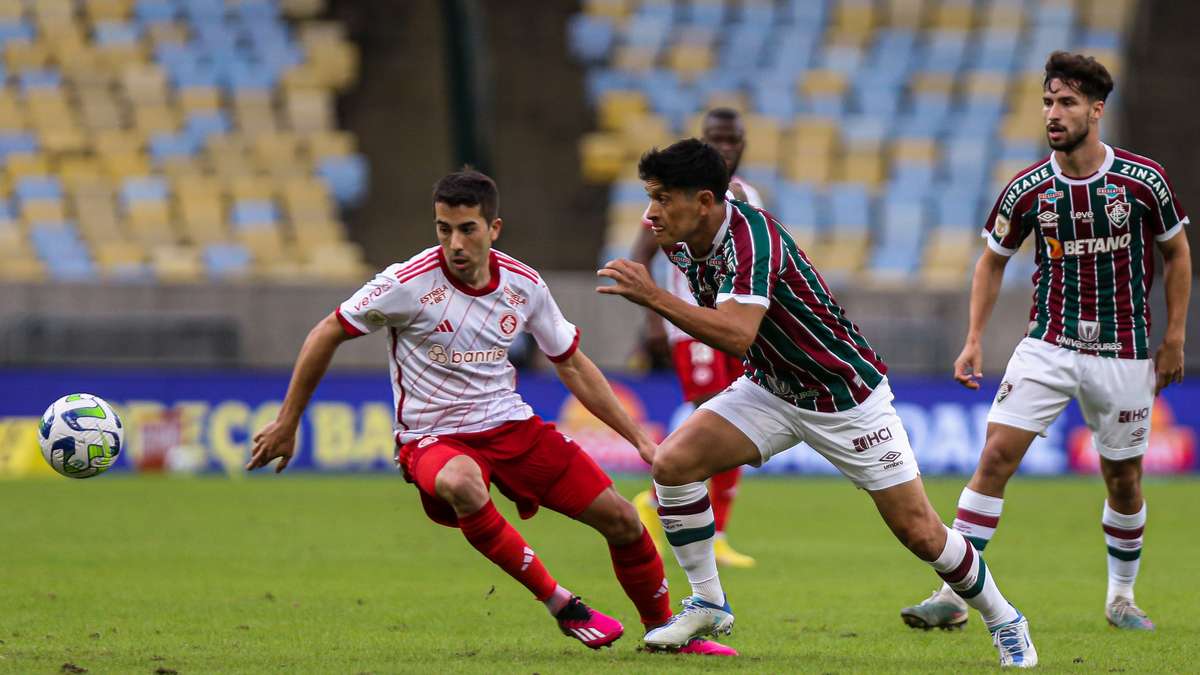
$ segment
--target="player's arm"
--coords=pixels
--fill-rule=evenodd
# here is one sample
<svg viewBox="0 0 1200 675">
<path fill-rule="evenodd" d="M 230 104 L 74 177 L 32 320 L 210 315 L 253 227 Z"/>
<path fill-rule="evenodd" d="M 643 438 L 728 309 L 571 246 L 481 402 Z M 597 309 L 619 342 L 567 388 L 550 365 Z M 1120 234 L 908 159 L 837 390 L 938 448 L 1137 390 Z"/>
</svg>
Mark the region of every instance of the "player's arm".
<svg viewBox="0 0 1200 675">
<path fill-rule="evenodd" d="M 954 376 L 956 381 L 971 389 L 979 389 L 978 379 L 982 378 L 982 335 L 993 310 L 1001 288 L 1004 270 L 1010 257 L 994 251 L 990 246 L 985 248 L 975 267 L 970 295 L 968 331 L 964 347 L 954 365 Z"/>
<path fill-rule="evenodd" d="M 284 401 L 276 419 L 255 435 L 251 458 L 245 467 L 249 471 L 264 466 L 279 457 L 276 473 L 285 469 L 294 453 L 296 432 L 302 415 L 313 393 L 328 367 L 338 347 L 352 337 L 343 326 L 334 311 L 316 324 L 305 339 L 296 361 Z"/>
<path fill-rule="evenodd" d="M 565 386 L 584 406 L 591 413 L 631 443 L 647 463 L 652 463 L 656 445 L 632 419 L 617 398 L 607 380 L 595 364 L 580 350 L 576 349 L 567 359 L 555 363 L 558 376 Z"/>
<path fill-rule="evenodd" d="M 714 308 L 698 307 L 685 302 L 655 284 L 645 267 L 632 261 L 620 259 L 609 262 L 597 275 L 612 280 L 615 284 L 596 288 L 599 293 L 618 295 L 652 310 L 698 340 L 712 347 L 733 355 L 744 355 L 756 338 L 767 307 L 759 304 L 729 300 L 720 303 Z"/>
<path fill-rule="evenodd" d="M 1182 229 L 1170 238 L 1157 243 L 1164 260 L 1164 283 L 1167 311 L 1167 324 L 1163 342 L 1155 355 L 1156 381 L 1156 393 L 1169 385 L 1183 381 L 1185 333 L 1192 275 L 1190 247 L 1186 233 Z"/>
</svg>

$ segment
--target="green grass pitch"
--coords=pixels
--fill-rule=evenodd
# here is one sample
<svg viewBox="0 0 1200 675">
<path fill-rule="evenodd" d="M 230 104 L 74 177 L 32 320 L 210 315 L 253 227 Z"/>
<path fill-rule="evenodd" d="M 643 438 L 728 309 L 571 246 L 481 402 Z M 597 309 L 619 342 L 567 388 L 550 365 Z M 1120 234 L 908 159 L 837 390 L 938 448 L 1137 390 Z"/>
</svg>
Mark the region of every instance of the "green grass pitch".
<svg viewBox="0 0 1200 675">
<path fill-rule="evenodd" d="M 0 673 L 62 673 L 67 663 L 98 673 L 443 673 L 637 673 L 735 671 L 762 673 L 929 672 L 955 673 L 996 669 L 996 654 L 977 614 L 962 633 L 916 632 L 901 625 L 897 609 L 932 592 L 938 578 L 893 541 L 865 496 L 838 479 L 745 480 L 731 526 L 731 541 L 760 561 L 755 570 L 726 570 L 723 577 L 739 620 L 729 642 L 743 653 L 737 660 L 640 654 L 637 616 L 614 580 L 603 540 L 587 528 L 545 511 L 518 526 L 560 582 L 624 622 L 628 633 L 613 649 L 593 652 L 562 636 L 538 603 L 469 547 L 457 532 L 431 524 L 422 516 L 414 489 L 397 478 L 262 476 L 250 480 L 137 478 L 112 475 L 85 481 L 53 480 L 0 482 Z M 1200 668 L 1200 543 L 1200 480 L 1147 480 L 1150 522 L 1137 599 L 1160 627 L 1154 634 L 1117 633 L 1104 622 L 1105 550 L 1099 522 L 1103 490 L 1097 479 L 1018 479 L 1010 487 L 1003 522 L 987 557 L 1001 588 L 1030 618 L 1043 669 L 1050 672 L 1193 672 Z M 939 512 L 950 518 L 963 479 L 932 480 L 928 486 Z M 672 560 L 667 564 L 676 603 L 688 585 Z M 631 496 L 642 483 L 623 480 L 621 491 Z"/>
</svg>

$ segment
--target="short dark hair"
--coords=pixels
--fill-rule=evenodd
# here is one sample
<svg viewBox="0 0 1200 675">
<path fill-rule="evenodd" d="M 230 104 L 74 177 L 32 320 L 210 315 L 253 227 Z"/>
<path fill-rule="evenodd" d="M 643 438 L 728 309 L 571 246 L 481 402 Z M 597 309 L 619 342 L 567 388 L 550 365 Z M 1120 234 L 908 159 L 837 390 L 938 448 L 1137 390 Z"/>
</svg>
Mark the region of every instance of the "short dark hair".
<svg viewBox="0 0 1200 675">
<path fill-rule="evenodd" d="M 642 155 L 638 165 L 639 176 L 643 181 L 656 180 L 668 189 L 710 190 L 718 202 L 723 200 L 729 184 L 729 174 L 725 163 L 719 152 L 707 143 L 695 138 L 689 138 L 675 143 L 664 149 L 654 148 Z"/>
<path fill-rule="evenodd" d="M 435 204 L 440 202 L 452 206 L 478 206 L 481 214 L 489 224 L 497 217 L 499 200 L 498 189 L 493 179 L 469 166 L 465 166 L 460 170 L 445 176 L 436 183 L 433 190 L 433 199 Z"/>
<path fill-rule="evenodd" d="M 1044 89 L 1054 79 L 1058 79 L 1086 96 L 1093 101 L 1105 101 L 1112 90 L 1114 85 L 1113 80 L 1106 68 L 1093 57 L 1061 51 L 1055 51 L 1049 57 L 1045 65 Z"/>
<path fill-rule="evenodd" d="M 735 109 L 727 107 L 719 107 L 708 110 L 704 116 L 705 120 L 714 119 L 731 122 L 735 122 L 739 120 L 741 116 L 739 112 Z"/>
</svg>

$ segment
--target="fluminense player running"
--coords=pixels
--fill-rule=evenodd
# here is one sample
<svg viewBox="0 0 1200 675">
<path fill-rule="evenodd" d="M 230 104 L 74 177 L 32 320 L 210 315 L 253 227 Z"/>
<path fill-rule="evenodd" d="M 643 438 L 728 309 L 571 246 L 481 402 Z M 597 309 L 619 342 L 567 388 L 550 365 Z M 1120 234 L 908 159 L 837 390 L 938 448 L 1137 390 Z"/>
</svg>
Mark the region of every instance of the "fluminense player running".
<svg viewBox="0 0 1200 675">
<path fill-rule="evenodd" d="M 623 259 L 611 262 L 597 273 L 615 284 L 597 288 L 600 293 L 617 294 L 653 310 L 694 337 L 720 350 L 745 356 L 748 372 L 731 387 L 704 404 L 657 448 L 652 467 L 661 523 L 694 592 L 671 622 L 646 634 L 646 643 L 664 647 L 682 646 L 697 636 L 730 631 L 735 618 L 719 578 L 713 552 L 713 514 L 703 480 L 740 464 L 758 464 L 803 441 L 823 455 L 857 486 L 867 491 L 894 535 L 979 611 L 993 636 L 1003 666 L 1032 667 L 1038 662 L 1025 617 L 1003 597 L 982 559 L 963 535 L 942 525 L 926 496 L 905 430 L 894 409 L 884 363 L 841 309 L 810 261 L 774 217 L 741 201 L 724 199 L 729 177 L 717 151 L 695 138 L 644 154 L 638 169 L 650 199 L 647 215 L 661 244 L 674 244 L 668 258 L 685 272 L 698 305 L 693 305 L 656 286 L 644 266 Z"/>
<path fill-rule="evenodd" d="M 491 483 L 516 504 L 522 518 L 530 518 L 542 505 L 595 528 L 607 539 L 615 575 L 648 629 L 665 623 L 672 615 L 661 558 L 630 503 L 613 490 L 611 480 L 576 443 L 534 415 L 514 389 L 516 374 L 506 355 L 519 330 L 528 332 L 553 363 L 564 385 L 594 414 L 650 458 L 655 445 L 624 411 L 599 369 L 579 349 L 579 330 L 565 319 L 541 277 L 530 267 L 491 247 L 501 230 L 496 186 L 488 176 L 466 169 L 440 179 L 433 193 L 438 245 L 383 271 L 313 328 L 302 347 L 278 418 L 257 434 L 248 470 L 260 467 L 279 457 L 276 472 L 284 470 L 294 453 L 295 433 L 304 409 L 338 346 L 346 340 L 385 328 L 396 412 L 397 461 L 407 481 L 415 483 L 426 514 L 437 523 L 457 528 L 479 552 L 530 590 L 556 620 L 563 633 L 594 649 L 611 644 L 623 634 L 622 624 L 586 605 L 549 575 L 537 554 L 495 508 L 488 492 Z M 686 645 L 689 653 L 734 654 L 733 650 L 713 642 L 701 641 Z"/>
<path fill-rule="evenodd" d="M 727 354 L 691 337 L 653 312 L 647 311 L 647 339 L 663 339 L 668 343 L 685 402 L 697 407 L 732 384 L 743 372 L 742 356 Z M 727 197 L 738 199 L 758 208 L 764 208 L 758 191 L 736 174 L 746 144 L 744 127 L 739 112 L 729 108 L 714 108 L 705 114 L 701 131 L 703 140 L 719 151 L 731 177 Z M 756 560 L 733 549 L 726 536 L 726 527 L 736 494 L 741 471 L 741 466 L 714 475 L 708 482 L 716 532 L 713 548 L 719 565 L 744 568 L 754 567 Z M 663 551 L 666 547 L 657 513 L 657 503 L 651 491 L 645 491 L 634 497 L 634 503 L 644 524 Z M 643 228 L 632 253 L 633 261 L 649 266 L 660 247 L 648 225 Z M 672 265 L 667 271 L 666 288 L 685 301 L 695 303 L 683 272 Z"/>
<path fill-rule="evenodd" d="M 999 197 L 983 232 L 987 245 L 974 271 L 967 342 L 954 364 L 955 380 L 977 390 L 982 364 L 981 337 L 997 297 L 1007 260 L 1031 234 L 1036 238 L 1037 269 L 1033 276 L 1034 293 L 1028 333 L 1013 353 L 989 413 L 985 444 L 977 469 L 960 497 L 954 526 L 982 552 L 994 534 L 1002 510 L 1004 489 L 1036 435 L 1043 434 L 1073 398 L 1078 401 L 1093 438 L 1107 490 L 1101 521 L 1107 548 L 1108 582 L 1105 613 L 1109 623 L 1122 629 L 1151 630 L 1155 625 L 1134 602 L 1133 588 L 1139 567 L 1147 514 L 1141 487 L 1141 459 L 1148 446 L 1151 411 L 1157 391 L 1182 379 L 1185 329 L 1191 279 L 1190 251 L 1183 227 L 1188 220 L 1160 165 L 1151 160 L 1100 142 L 1100 124 L 1113 83 L 1106 69 L 1091 57 L 1055 51 L 1045 66 L 1043 111 L 1051 154 L 1015 176 Z M 908 625 L 921 628 L 961 626 L 966 621 L 965 606 L 943 588 L 922 603 L 901 610 Z M 1151 353 L 1149 296 L 1154 273 L 1154 245 L 1163 253 L 1168 321 L 1163 343 Z"/>
</svg>

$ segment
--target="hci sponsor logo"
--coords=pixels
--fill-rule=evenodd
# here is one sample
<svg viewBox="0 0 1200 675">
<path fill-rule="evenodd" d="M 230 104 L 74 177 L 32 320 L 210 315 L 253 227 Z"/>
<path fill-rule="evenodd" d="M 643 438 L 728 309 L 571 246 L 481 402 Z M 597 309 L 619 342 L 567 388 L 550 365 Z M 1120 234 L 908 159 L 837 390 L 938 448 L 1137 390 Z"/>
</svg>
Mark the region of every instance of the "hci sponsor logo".
<svg viewBox="0 0 1200 675">
<path fill-rule="evenodd" d="M 859 437 L 853 440 L 853 444 L 855 452 L 863 452 L 875 446 L 892 440 L 893 436 L 892 431 L 886 427 L 881 429 Z"/>
<path fill-rule="evenodd" d="M 1118 423 L 1132 423 L 1145 421 L 1149 418 L 1150 408 L 1141 408 L 1143 409 L 1131 410 L 1119 410 Z"/>
</svg>

